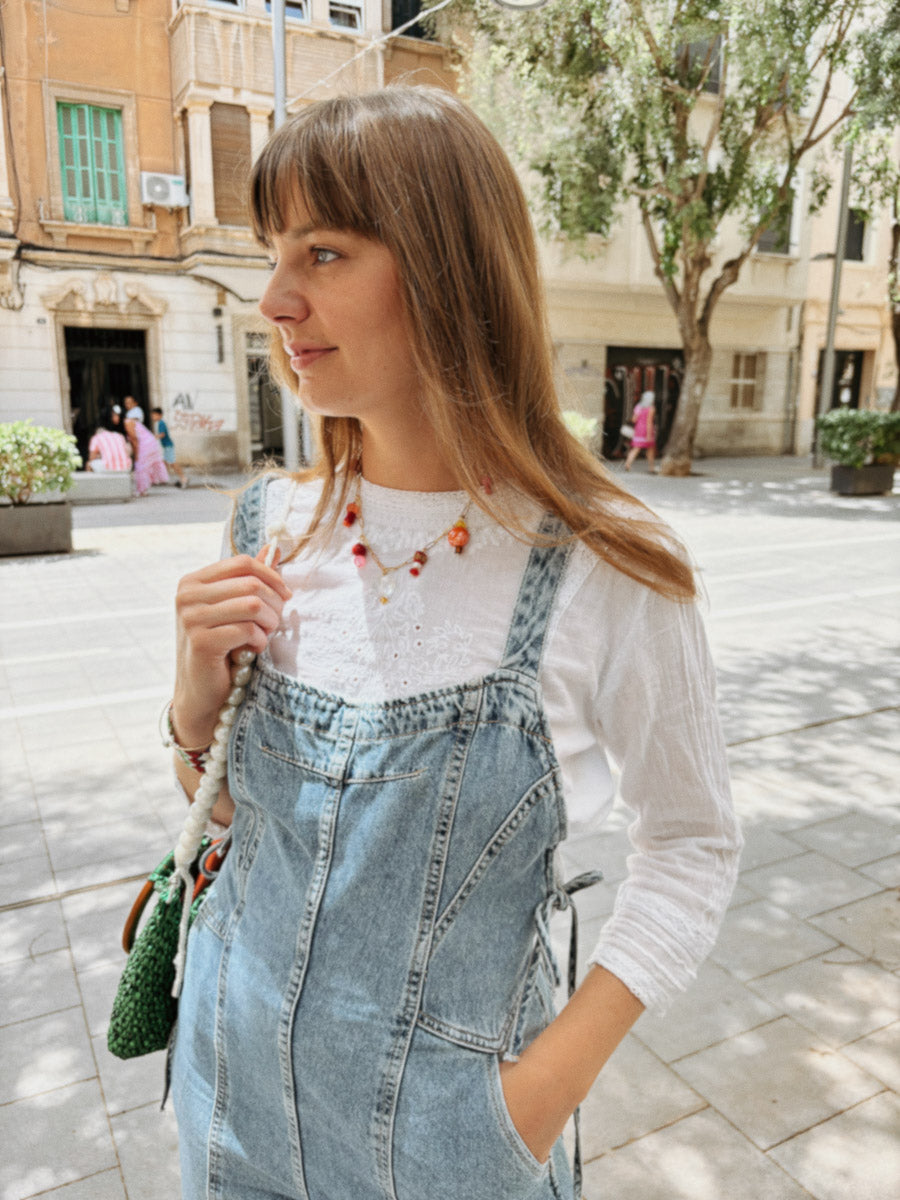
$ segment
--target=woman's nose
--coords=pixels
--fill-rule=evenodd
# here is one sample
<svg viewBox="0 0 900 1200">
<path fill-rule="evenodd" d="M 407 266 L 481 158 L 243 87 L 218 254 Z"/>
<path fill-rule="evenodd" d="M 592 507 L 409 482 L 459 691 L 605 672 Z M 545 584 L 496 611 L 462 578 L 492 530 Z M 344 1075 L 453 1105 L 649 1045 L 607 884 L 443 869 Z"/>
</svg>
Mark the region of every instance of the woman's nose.
<svg viewBox="0 0 900 1200">
<path fill-rule="evenodd" d="M 308 302 L 288 273 L 276 266 L 259 303 L 259 310 L 266 319 L 275 324 L 294 323 L 304 321 L 310 312 Z"/>
</svg>

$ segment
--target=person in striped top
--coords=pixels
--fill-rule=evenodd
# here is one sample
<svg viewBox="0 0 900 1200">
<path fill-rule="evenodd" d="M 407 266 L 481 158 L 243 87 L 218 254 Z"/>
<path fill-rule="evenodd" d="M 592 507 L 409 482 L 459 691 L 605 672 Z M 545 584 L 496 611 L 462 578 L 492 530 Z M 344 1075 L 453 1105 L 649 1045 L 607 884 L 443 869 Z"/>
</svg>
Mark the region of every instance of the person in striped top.
<svg viewBox="0 0 900 1200">
<path fill-rule="evenodd" d="M 89 453 L 88 469 L 95 472 L 106 471 L 130 471 L 132 465 L 130 448 L 127 440 L 121 432 L 121 409 L 115 405 L 108 413 L 105 424 L 99 426 L 89 443 Z"/>
</svg>

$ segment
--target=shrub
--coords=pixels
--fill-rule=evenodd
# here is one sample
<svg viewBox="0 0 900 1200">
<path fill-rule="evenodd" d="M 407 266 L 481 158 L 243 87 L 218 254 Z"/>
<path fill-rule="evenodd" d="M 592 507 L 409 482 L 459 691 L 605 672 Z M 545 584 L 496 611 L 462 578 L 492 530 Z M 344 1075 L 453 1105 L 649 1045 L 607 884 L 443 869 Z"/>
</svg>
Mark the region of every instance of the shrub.
<svg viewBox="0 0 900 1200">
<path fill-rule="evenodd" d="M 0 496 L 6 497 L 15 505 L 25 504 L 36 493 L 51 491 L 68 491 L 73 483 L 72 475 L 81 465 L 82 461 L 76 447 L 76 439 L 62 430 L 49 427 L 34 426 L 29 419 L 10 423 L 0 423 Z"/>
<path fill-rule="evenodd" d="M 900 463 L 900 413 L 885 412 L 865 409 L 838 408 L 818 417 L 819 443 L 823 453 L 838 464 L 850 467 L 860 467 L 870 463 Z"/>
<path fill-rule="evenodd" d="M 588 417 L 575 410 L 566 410 L 561 414 L 569 432 L 586 446 L 590 444 L 597 432 L 598 422 L 596 418 Z"/>
</svg>

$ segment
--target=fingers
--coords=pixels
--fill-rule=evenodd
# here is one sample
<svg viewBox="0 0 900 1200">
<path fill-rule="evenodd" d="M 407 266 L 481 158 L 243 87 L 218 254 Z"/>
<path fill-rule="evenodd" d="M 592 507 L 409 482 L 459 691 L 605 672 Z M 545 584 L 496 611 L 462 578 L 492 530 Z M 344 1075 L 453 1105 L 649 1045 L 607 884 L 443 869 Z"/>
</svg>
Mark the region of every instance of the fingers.
<svg viewBox="0 0 900 1200">
<path fill-rule="evenodd" d="M 220 582 L 231 579 L 246 578 L 256 578 L 281 595 L 284 600 L 290 597 L 290 590 L 273 567 L 266 566 L 262 559 L 264 551 L 260 551 L 260 555 L 255 558 L 244 555 L 222 560 L 185 577 L 182 582 L 195 581 L 202 584 Z"/>
<path fill-rule="evenodd" d="M 211 672 L 219 675 L 231 655 L 244 646 L 259 654 L 280 624 L 282 609 L 291 592 L 273 568 L 262 563 L 259 557 L 240 555 L 211 565 L 184 577 L 179 584 L 176 597 L 176 612 L 179 647 L 179 675 L 183 671 L 190 677 Z"/>
</svg>

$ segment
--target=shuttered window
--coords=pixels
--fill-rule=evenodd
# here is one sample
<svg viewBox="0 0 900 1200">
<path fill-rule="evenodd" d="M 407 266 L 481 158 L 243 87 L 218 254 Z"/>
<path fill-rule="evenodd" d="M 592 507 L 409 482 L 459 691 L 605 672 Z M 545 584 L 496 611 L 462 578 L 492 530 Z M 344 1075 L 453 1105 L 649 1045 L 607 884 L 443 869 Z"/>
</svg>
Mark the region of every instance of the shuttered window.
<svg viewBox="0 0 900 1200">
<path fill-rule="evenodd" d="M 120 110 L 59 101 L 57 108 L 64 216 L 67 221 L 125 226 L 128 222 L 122 131 L 122 115 Z"/>
<path fill-rule="evenodd" d="M 735 353 L 733 357 L 730 404 L 730 408 L 753 410 L 758 408 L 761 393 L 757 386 L 759 382 L 759 360 L 762 355 Z"/>
<path fill-rule="evenodd" d="M 251 161 L 250 116 L 243 106 L 213 102 L 210 112 L 215 208 L 216 217 L 220 224 L 243 226 L 248 225 L 247 192 Z"/>
</svg>

